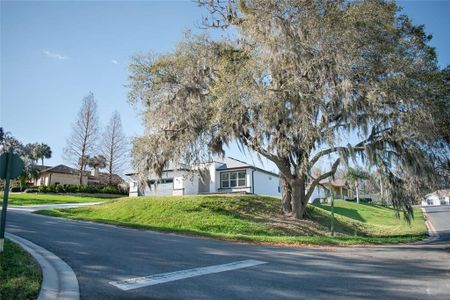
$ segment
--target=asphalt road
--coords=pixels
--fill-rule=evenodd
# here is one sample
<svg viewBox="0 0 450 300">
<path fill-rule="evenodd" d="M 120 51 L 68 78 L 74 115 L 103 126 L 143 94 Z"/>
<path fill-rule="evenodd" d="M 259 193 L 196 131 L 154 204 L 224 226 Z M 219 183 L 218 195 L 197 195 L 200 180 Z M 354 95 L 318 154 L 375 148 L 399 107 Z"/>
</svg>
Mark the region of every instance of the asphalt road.
<svg viewBox="0 0 450 300">
<path fill-rule="evenodd" d="M 77 275 L 82 299 L 295 299 L 450 299 L 450 207 L 427 208 L 431 219 L 441 238 L 429 244 L 356 248 L 306 249 L 273 247 L 242 244 L 130 229 L 106 225 L 41 216 L 22 211 L 8 211 L 7 231 L 27 239 L 53 252 L 71 266 Z M 247 259 L 260 260 L 268 263 L 250 267 L 184 279 L 125 291 L 113 286 L 108 282 L 143 276 L 230 263 Z"/>
</svg>

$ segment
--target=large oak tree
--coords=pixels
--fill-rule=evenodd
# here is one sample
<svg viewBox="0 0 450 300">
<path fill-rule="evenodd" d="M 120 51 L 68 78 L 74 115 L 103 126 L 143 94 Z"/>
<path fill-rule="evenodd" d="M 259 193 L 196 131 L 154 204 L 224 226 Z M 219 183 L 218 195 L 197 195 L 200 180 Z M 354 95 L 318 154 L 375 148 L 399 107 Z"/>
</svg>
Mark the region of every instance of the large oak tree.
<svg viewBox="0 0 450 300">
<path fill-rule="evenodd" d="M 437 66 L 435 50 L 427 44 L 431 37 L 426 34 L 422 26 L 414 26 L 408 17 L 401 15 L 395 3 L 383 1 L 270 0 L 218 1 L 200 1 L 210 12 L 204 23 L 208 27 L 233 28 L 233 38 L 216 40 L 203 36 L 186 36 L 172 53 L 134 57 L 130 67 L 130 102 L 143 104 L 144 110 L 145 135 L 135 138 L 133 152 L 135 166 L 144 179 L 150 171 L 160 174 L 168 161 L 176 161 L 191 165 L 204 161 L 212 154 L 223 154 L 225 144 L 237 142 L 273 162 L 279 168 L 283 190 L 283 210 L 297 218 L 302 218 L 313 191 L 320 181 L 333 175 L 340 164 L 352 159 L 375 166 L 385 181 L 385 192 L 398 210 L 410 217 L 412 201 L 420 196 L 420 187 L 433 182 L 433 159 L 449 149 L 442 135 L 436 116 L 443 112 L 436 105 L 448 97 L 448 89 Z M 312 168 L 322 161 L 330 161 L 330 169 L 317 176 L 310 175 Z"/>
</svg>

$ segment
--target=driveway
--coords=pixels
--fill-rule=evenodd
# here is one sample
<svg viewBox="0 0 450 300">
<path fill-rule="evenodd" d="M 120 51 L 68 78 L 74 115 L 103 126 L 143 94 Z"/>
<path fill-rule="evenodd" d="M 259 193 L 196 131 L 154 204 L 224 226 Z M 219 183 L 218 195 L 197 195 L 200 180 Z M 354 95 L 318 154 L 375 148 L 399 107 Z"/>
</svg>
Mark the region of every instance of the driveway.
<svg viewBox="0 0 450 300">
<path fill-rule="evenodd" d="M 426 208 L 432 221 L 441 238 L 432 243 L 396 246 L 313 249 L 274 247 L 242 244 L 125 228 L 79 221 L 48 217 L 15 210 L 8 212 L 7 231 L 27 239 L 51 251 L 70 265 L 77 275 L 82 299 L 322 299 L 450 299 L 450 207 Z M 150 278 L 156 284 L 139 287 L 135 284 L 147 278 L 128 281 L 130 290 L 123 290 L 109 283 L 169 272 L 178 272 Z M 243 261 L 242 266 L 250 262 L 250 266 L 236 268 Z M 183 279 L 170 281 L 178 277 Z"/>
</svg>

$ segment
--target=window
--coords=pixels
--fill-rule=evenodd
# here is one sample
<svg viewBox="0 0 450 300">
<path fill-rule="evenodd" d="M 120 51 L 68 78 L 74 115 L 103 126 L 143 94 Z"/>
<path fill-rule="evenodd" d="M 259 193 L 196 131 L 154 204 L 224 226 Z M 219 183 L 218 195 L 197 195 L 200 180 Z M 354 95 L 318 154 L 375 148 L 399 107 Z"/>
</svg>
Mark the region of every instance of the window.
<svg viewBox="0 0 450 300">
<path fill-rule="evenodd" d="M 220 173 L 220 188 L 224 188 L 245 187 L 247 185 L 246 180 L 246 172 L 244 171 L 235 171 L 231 172 L 224 172 Z"/>
<path fill-rule="evenodd" d="M 148 184 L 149 186 L 155 184 L 156 181 L 158 185 L 159 184 L 173 183 L 173 178 L 165 178 L 163 179 L 158 179 L 157 181 L 153 180 L 148 180 Z"/>
<path fill-rule="evenodd" d="M 221 187 L 224 188 L 228 188 L 230 187 L 229 182 L 229 173 L 221 173 Z"/>
</svg>

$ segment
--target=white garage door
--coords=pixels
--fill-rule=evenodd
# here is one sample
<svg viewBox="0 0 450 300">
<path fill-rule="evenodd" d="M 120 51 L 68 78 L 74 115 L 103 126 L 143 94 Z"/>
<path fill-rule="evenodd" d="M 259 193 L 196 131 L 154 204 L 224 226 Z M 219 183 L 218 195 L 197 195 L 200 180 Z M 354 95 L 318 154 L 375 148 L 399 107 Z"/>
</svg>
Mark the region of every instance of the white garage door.
<svg viewBox="0 0 450 300">
<path fill-rule="evenodd" d="M 155 181 L 151 180 L 148 182 L 148 186 L 149 186 L 146 190 L 146 196 L 169 196 L 173 195 L 173 178 L 165 178 L 167 179 L 163 179 L 159 180 L 157 184 L 155 186 Z"/>
</svg>

